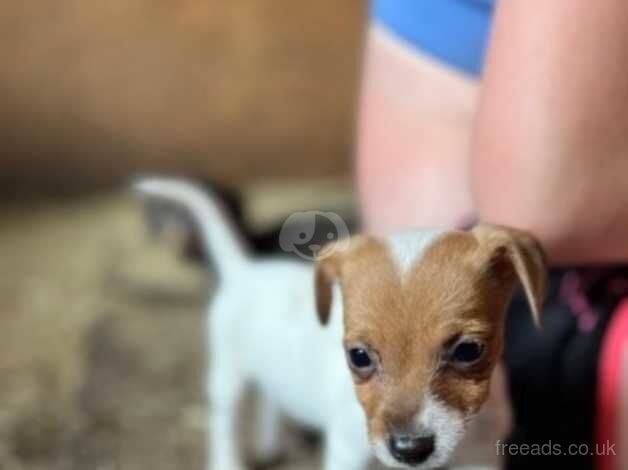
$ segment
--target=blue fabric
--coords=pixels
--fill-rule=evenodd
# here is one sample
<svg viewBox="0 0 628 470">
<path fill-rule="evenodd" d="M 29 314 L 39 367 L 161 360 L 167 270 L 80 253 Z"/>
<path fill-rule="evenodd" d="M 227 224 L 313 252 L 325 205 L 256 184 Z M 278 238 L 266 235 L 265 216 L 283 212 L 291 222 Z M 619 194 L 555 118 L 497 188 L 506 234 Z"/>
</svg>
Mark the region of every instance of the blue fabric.
<svg viewBox="0 0 628 470">
<path fill-rule="evenodd" d="M 477 76 L 481 73 L 490 29 L 495 0 L 373 0 L 371 13 L 374 20 L 385 27 L 394 34 L 424 52 L 469 75 Z"/>
</svg>

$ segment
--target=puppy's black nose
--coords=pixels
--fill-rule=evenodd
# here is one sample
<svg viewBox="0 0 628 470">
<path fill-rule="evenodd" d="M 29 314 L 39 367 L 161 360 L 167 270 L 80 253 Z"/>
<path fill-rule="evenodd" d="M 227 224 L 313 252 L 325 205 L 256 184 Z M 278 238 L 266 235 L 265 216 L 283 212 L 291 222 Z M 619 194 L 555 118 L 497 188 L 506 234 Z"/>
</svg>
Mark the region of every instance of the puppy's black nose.
<svg viewBox="0 0 628 470">
<path fill-rule="evenodd" d="M 434 452 L 435 442 L 434 435 L 426 436 L 417 436 L 410 434 L 402 433 L 404 434 L 395 434 L 391 436 L 389 444 L 390 450 L 394 458 L 403 463 L 411 465 L 417 465 L 424 462 Z"/>
</svg>

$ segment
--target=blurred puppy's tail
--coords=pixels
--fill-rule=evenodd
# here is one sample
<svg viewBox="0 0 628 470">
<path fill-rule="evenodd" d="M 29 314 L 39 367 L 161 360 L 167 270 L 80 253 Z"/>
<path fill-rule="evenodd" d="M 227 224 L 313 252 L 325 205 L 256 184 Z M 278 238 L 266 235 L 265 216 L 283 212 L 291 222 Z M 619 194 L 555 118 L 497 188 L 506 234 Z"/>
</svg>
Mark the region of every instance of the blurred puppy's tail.
<svg viewBox="0 0 628 470">
<path fill-rule="evenodd" d="M 189 211 L 199 228 L 206 252 L 214 261 L 219 276 L 223 278 L 230 277 L 239 271 L 250 259 L 244 244 L 231 222 L 221 207 L 218 198 L 212 193 L 203 189 L 192 183 L 181 179 L 169 178 L 140 178 L 133 183 L 133 188 L 142 195 L 170 201 Z"/>
</svg>

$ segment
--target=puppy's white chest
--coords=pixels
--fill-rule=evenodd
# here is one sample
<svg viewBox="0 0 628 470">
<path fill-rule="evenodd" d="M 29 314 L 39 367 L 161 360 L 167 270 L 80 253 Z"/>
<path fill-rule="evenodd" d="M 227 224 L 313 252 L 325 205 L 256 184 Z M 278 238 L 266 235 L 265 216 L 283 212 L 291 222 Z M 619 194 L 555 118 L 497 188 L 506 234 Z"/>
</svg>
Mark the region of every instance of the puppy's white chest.
<svg viewBox="0 0 628 470">
<path fill-rule="evenodd" d="M 255 324 L 248 325 L 243 346 L 247 353 L 246 361 L 248 373 L 262 390 L 293 418 L 311 427 L 324 428 L 341 402 L 348 408 L 358 406 L 342 346 L 342 322 L 321 327 L 315 312 L 312 290 L 303 289 L 301 294 L 294 291 L 287 296 L 288 302 L 275 304 L 271 310 L 255 316 Z"/>
<path fill-rule="evenodd" d="M 305 331 L 303 335 L 284 326 L 283 332 L 292 334 L 268 341 L 262 361 L 263 366 L 253 373 L 259 386 L 293 418 L 309 426 L 324 428 L 339 400 L 344 400 L 348 407 L 357 403 L 345 363 L 341 343 L 333 344 L 325 333 L 320 331 L 320 326 L 312 325 L 317 331 Z"/>
</svg>

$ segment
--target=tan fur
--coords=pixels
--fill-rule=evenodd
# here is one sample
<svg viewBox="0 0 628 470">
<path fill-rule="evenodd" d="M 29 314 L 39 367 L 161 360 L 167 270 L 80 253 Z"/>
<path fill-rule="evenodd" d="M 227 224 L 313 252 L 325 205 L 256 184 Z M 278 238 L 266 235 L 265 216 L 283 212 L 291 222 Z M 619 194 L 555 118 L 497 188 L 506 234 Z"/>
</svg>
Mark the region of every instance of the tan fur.
<svg viewBox="0 0 628 470">
<path fill-rule="evenodd" d="M 345 252 L 332 254 L 319 261 L 317 268 L 317 293 L 319 300 L 319 315 L 324 323 L 327 319 L 331 302 L 331 282 L 337 279 L 343 292 L 345 334 L 344 341 L 346 349 L 359 343 L 368 345 L 377 354 L 379 362 L 378 372 L 365 382 L 355 378 L 356 392 L 367 416 L 371 438 L 383 438 L 392 431 L 408 430 L 428 393 L 467 416 L 476 412 L 487 399 L 491 374 L 502 352 L 504 313 L 518 278 L 524 287 L 534 315 L 538 319 L 545 279 L 542 255 L 538 246 L 528 234 L 483 224 L 468 232 L 450 232 L 437 239 L 407 273 L 401 273 L 384 241 L 362 236 Z M 441 359 L 443 352 L 461 336 L 477 338 L 485 343 L 486 352 L 478 364 L 464 371 L 452 367 Z"/>
</svg>

